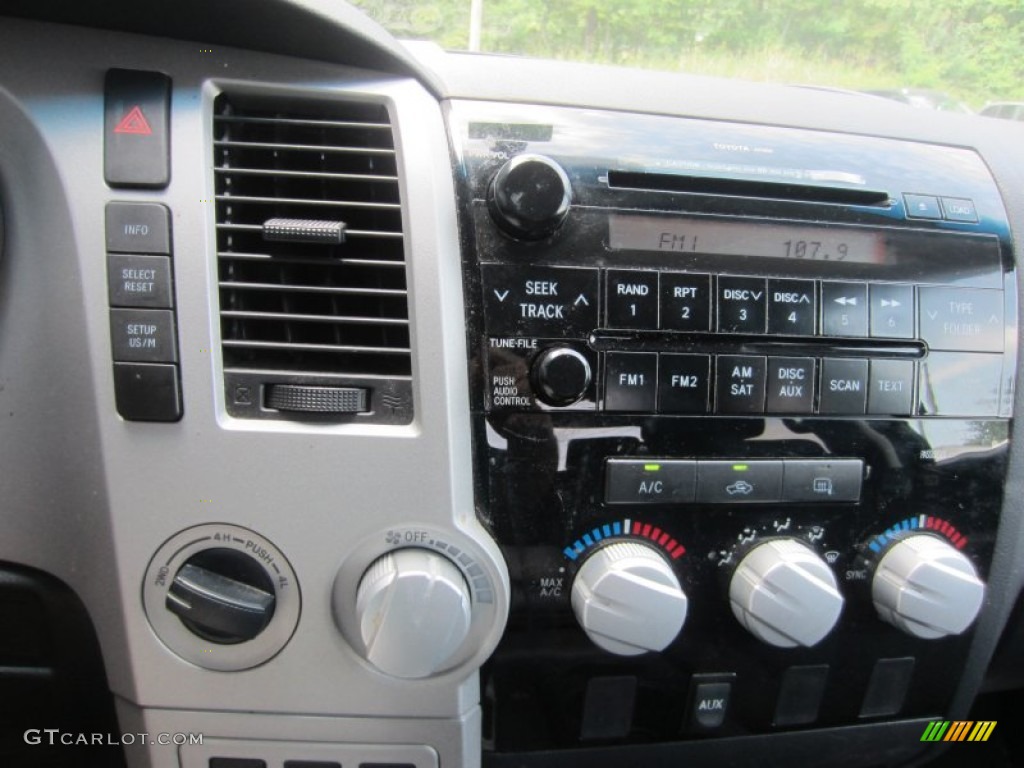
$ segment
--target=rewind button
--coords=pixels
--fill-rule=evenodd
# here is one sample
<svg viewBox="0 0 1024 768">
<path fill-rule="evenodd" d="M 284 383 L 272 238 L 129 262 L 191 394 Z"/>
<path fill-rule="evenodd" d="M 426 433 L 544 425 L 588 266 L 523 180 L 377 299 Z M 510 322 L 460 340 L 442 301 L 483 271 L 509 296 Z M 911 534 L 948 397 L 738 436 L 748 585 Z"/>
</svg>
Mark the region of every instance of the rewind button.
<svg viewBox="0 0 1024 768">
<path fill-rule="evenodd" d="M 867 285 L 863 283 L 822 282 L 822 334 L 828 336 L 862 337 L 867 335 L 868 327 Z"/>
</svg>

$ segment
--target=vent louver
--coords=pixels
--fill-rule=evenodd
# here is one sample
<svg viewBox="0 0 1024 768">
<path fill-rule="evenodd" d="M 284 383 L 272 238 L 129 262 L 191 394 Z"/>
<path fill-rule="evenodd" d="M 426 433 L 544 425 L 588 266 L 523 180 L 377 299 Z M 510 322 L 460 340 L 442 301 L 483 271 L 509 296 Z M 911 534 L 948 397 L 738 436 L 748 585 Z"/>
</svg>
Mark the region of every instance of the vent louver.
<svg viewBox="0 0 1024 768">
<path fill-rule="evenodd" d="M 277 384 L 366 388 L 371 392 L 366 409 L 374 421 L 405 422 L 410 418 L 411 356 L 404 246 L 396 154 L 388 111 L 383 105 L 351 102 L 304 105 L 250 101 L 221 94 L 215 105 L 213 136 L 221 334 L 229 412 L 245 417 L 276 418 L 296 415 L 266 411 L 264 390 Z"/>
</svg>

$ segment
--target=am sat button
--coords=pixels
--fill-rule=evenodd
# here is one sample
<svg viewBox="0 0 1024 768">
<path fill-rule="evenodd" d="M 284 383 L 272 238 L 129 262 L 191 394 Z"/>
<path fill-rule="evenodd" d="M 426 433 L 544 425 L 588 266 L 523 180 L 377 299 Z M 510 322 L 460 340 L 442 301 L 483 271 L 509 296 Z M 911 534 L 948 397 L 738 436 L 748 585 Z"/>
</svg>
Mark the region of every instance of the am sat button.
<svg viewBox="0 0 1024 768">
<path fill-rule="evenodd" d="M 766 371 L 766 357 L 723 355 L 717 358 L 718 368 L 716 389 L 717 413 L 762 413 L 764 408 Z"/>
<path fill-rule="evenodd" d="M 685 460 L 651 459 L 608 459 L 606 466 L 606 478 L 605 501 L 610 504 L 666 504 L 691 502 L 695 499 L 696 477 L 696 462 Z"/>
</svg>

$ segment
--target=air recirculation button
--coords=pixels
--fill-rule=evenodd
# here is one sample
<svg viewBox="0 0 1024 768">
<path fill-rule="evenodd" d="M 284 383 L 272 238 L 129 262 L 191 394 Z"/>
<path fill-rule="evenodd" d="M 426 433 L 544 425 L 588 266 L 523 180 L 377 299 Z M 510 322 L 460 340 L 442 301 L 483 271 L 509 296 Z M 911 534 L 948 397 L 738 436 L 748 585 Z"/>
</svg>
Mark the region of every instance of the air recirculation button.
<svg viewBox="0 0 1024 768">
<path fill-rule="evenodd" d="M 233 644 L 250 640 L 261 633 L 273 617 L 275 608 L 274 585 L 264 568 L 249 555 L 230 549 L 215 548 L 202 551 L 191 558 L 179 569 L 172 582 L 166 598 L 166 608 L 176 614 L 193 633 L 214 643 Z"/>
</svg>

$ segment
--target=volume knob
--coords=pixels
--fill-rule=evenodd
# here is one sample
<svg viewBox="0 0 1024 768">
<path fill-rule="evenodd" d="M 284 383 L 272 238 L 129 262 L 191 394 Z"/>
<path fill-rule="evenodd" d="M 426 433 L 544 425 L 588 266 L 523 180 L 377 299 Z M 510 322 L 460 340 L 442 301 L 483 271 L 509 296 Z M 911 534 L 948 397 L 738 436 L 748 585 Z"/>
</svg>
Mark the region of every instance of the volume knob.
<svg viewBox="0 0 1024 768">
<path fill-rule="evenodd" d="M 488 203 L 491 214 L 497 225 L 508 234 L 519 239 L 536 240 L 549 236 L 560 226 L 568 213 L 571 201 L 571 186 L 568 176 L 558 163 L 544 156 L 535 154 L 521 154 L 507 161 L 497 173 L 492 181 L 488 191 Z"/>
<path fill-rule="evenodd" d="M 778 647 L 814 646 L 832 630 L 842 610 L 844 599 L 838 591 L 835 576 L 825 562 L 807 545 L 795 539 L 770 539 L 756 546 L 740 561 L 730 580 L 729 596 L 733 613 L 742 625 L 762 641 Z"/>
<path fill-rule="evenodd" d="M 896 542 L 882 557 L 876 568 L 872 583 L 872 595 L 875 607 L 883 620 L 914 636 L 925 639 L 933 639 L 962 633 L 975 619 L 983 602 L 985 587 L 968 558 L 937 536 L 926 534 L 913 534 Z"/>
<path fill-rule="evenodd" d="M 571 601 L 576 618 L 590 639 L 601 648 L 617 655 L 630 656 L 650 651 L 661 651 L 671 643 L 681 630 L 687 614 L 688 601 L 670 565 L 654 550 L 639 543 L 624 541 L 611 544 L 598 550 L 586 560 L 575 577 L 572 588 Z"/>
</svg>

